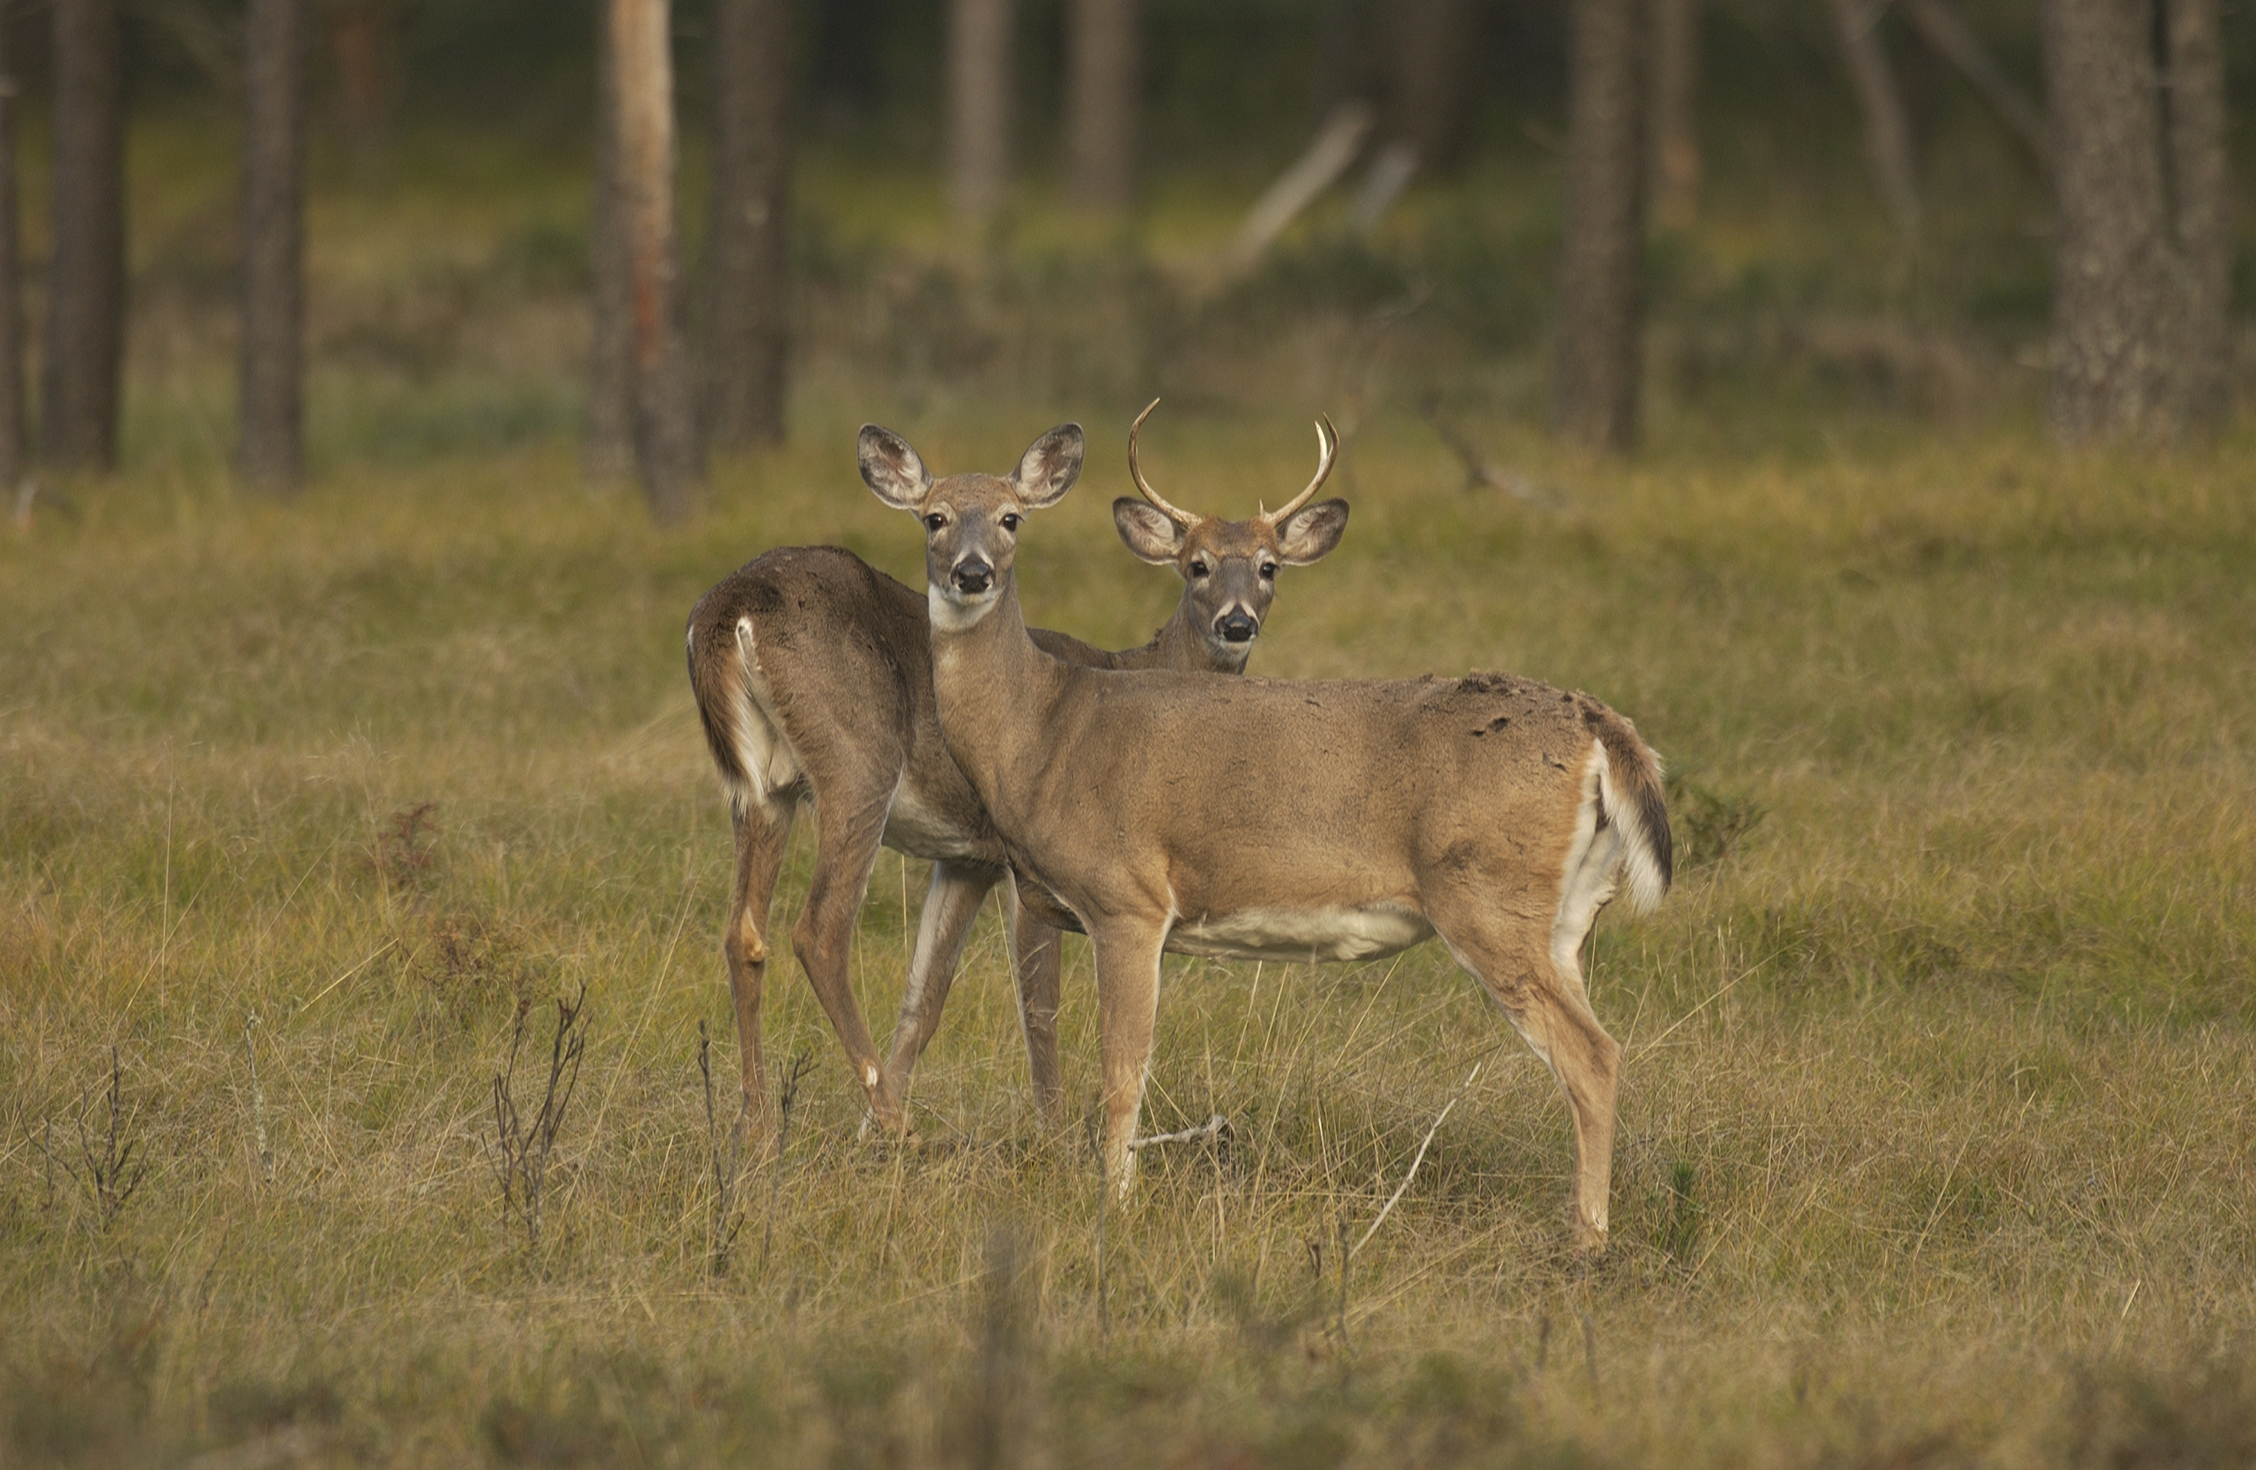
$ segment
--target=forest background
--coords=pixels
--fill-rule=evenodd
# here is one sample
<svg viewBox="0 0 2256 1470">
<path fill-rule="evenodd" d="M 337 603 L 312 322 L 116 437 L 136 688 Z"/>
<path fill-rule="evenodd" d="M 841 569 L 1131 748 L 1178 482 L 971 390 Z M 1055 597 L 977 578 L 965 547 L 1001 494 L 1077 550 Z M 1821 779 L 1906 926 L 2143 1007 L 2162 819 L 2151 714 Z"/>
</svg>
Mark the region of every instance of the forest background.
<svg viewBox="0 0 2256 1470">
<path fill-rule="evenodd" d="M 2242 406 L 2256 361 L 2249 16 L 2195 4 L 1616 5 L 1611 53 L 1577 8 L 1505 0 L 803 4 L 770 11 L 769 239 L 748 317 L 722 295 L 727 6 L 58 0 L 5 12 L 22 271 L 19 422 L 0 542 L 0 1029 L 0 1424 L 15 1463 L 838 1463 L 2171 1465 L 2256 1454 L 2251 898 L 2256 896 L 2256 455 Z M 1053 421 L 1089 425 L 1088 484 L 1028 530 L 1022 576 L 1034 620 L 1125 647 L 1166 617 L 1175 582 L 1121 554 L 1107 516 L 1128 421 L 1156 395 L 1144 464 L 1177 503 L 1235 516 L 1304 482 L 1314 413 L 1336 419 L 1353 522 L 1333 559 L 1289 577 L 1253 665 L 1274 677 L 1512 670 L 1606 698 L 1669 758 L 1680 882 L 1658 916 L 1600 925 L 1593 1000 L 1628 1057 L 1609 1262 L 1583 1273 L 1559 1253 L 1568 1138 L 1554 1083 L 1441 953 L 1358 967 L 1170 963 L 1147 1128 L 1231 1130 L 1153 1154 L 1140 1203 L 1107 1210 L 1085 1139 L 1035 1122 L 997 924 L 985 917 L 918 1087 L 914 1144 L 863 1139 L 857 1089 L 793 967 L 770 982 L 770 1056 L 793 1086 L 781 1158 L 744 1171 L 727 1127 L 731 1026 L 718 944 L 730 839 L 679 663 L 681 619 L 706 586 L 770 545 L 836 542 L 913 582 L 918 539 L 855 481 L 854 426 L 887 422 L 940 469 L 999 468 Z M 78 163 L 61 31 L 115 19 L 117 268 Z M 2149 131 L 2090 192 L 2093 106 L 2060 105 L 2076 25 L 2108 26 Z M 922 872 L 885 853 L 858 933 L 854 982 L 873 1017 L 897 1000 Z M 2106 257 L 2118 279 L 2146 378 L 2090 368 L 2060 262 Z M 665 341 L 606 335 L 605 292 L 633 279 L 622 219 L 657 219 Z M 1125 123 L 1086 123 L 1084 27 L 1130 16 Z M 1075 1108 L 1095 1095 L 1092 975 L 1070 948 L 1063 1038 Z M 2206 153 L 2171 68 L 2208 23 L 2219 115 Z M 624 168 L 631 106 L 666 61 L 658 174 Z M 727 399 L 745 319 L 772 409 Z M 522 1150 L 494 1088 L 534 1127 L 544 1204 L 526 1210 Z M 52 324 L 112 283 L 117 336 Z M 668 41 L 628 76 L 615 42 L 657 13 Z M 279 92 L 256 62 L 276 16 L 298 36 Z M 776 909 L 783 935 L 806 892 L 806 821 Z M 988 36 L 983 86 L 961 85 L 968 33 Z M 1591 113 L 1585 63 L 1628 104 Z"/>
</svg>

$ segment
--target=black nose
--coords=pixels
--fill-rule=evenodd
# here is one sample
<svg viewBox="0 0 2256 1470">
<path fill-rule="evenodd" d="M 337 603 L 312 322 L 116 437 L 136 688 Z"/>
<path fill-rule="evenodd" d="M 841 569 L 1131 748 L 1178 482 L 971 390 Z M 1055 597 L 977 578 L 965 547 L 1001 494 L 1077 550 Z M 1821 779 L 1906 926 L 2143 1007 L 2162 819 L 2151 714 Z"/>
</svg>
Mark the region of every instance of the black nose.
<svg viewBox="0 0 2256 1470">
<path fill-rule="evenodd" d="M 983 561 L 971 560 L 960 564 L 953 569 L 952 578 L 955 586 L 962 593 L 975 595 L 987 591 L 993 580 L 993 569 Z"/>
<path fill-rule="evenodd" d="M 1251 642 L 1258 632 L 1258 622 L 1244 613 L 1233 613 L 1220 620 L 1218 628 L 1224 640 L 1233 644 Z"/>
</svg>

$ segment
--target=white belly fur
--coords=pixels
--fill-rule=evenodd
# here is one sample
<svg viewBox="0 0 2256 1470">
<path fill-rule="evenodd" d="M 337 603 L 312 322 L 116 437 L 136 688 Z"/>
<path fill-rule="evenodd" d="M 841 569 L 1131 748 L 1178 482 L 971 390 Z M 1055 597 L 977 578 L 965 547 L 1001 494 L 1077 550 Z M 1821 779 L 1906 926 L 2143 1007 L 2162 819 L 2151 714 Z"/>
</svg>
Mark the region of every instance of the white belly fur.
<svg viewBox="0 0 2256 1470">
<path fill-rule="evenodd" d="M 1247 909 L 1227 914 L 1179 918 L 1165 946 L 1171 952 L 1218 958 L 1293 961 L 1326 960 L 1349 961 L 1388 956 L 1431 937 L 1434 931 L 1423 915 L 1403 905 L 1380 904 L 1300 909 Z"/>
<path fill-rule="evenodd" d="M 983 853 L 971 835 L 921 799 L 918 793 L 905 778 L 897 788 L 887 815 L 882 843 L 897 852 L 928 859 L 994 859 L 993 853 Z"/>
</svg>

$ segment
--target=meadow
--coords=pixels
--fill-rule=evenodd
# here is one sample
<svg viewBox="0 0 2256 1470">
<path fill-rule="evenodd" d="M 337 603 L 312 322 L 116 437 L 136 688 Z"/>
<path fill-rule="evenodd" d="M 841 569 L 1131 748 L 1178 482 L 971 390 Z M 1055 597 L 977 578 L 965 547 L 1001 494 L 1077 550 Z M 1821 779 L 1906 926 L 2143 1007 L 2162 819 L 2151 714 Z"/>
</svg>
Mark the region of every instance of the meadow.
<svg viewBox="0 0 2256 1470">
<path fill-rule="evenodd" d="M 579 196 L 561 166 L 513 153 L 410 156 L 419 192 L 350 179 L 315 195 L 314 484 L 280 505 L 229 483 L 222 192 L 191 129 L 139 144 L 133 415 L 121 474 L 52 488 L 0 542 L 0 1240 L 0 1439 L 12 1464 L 377 1464 L 2166 1466 L 2256 1459 L 2256 986 L 2256 438 L 2069 456 L 2043 438 L 2023 319 L 1921 333 L 1891 299 L 1798 298 L 1813 235 L 1729 209 L 1673 257 L 1681 290 L 1658 320 L 1652 444 L 1630 462 L 1584 459 L 1541 432 L 1539 315 L 1477 293 L 1457 239 L 1476 224 L 1534 261 L 1546 227 L 1491 177 L 1376 247 L 1315 238 L 1249 284 L 1184 283 L 1180 264 L 1232 217 L 1183 185 L 1141 244 L 1080 240 L 1036 209 L 1009 252 L 949 241 L 927 196 L 873 245 L 845 169 L 811 177 L 805 362 L 787 448 L 715 462 L 704 516 L 660 532 L 628 490 L 583 484 L 575 453 Z M 913 1142 L 868 1140 L 835 1040 L 794 966 L 770 982 L 770 1065 L 797 1074 L 780 1161 L 738 1173 L 726 1124 L 735 1053 L 719 946 L 730 837 L 681 666 L 681 623 L 703 589 L 769 545 L 831 541 L 913 581 L 921 538 L 858 484 L 851 436 L 865 417 L 902 430 L 937 469 L 999 468 L 1060 417 L 1089 426 L 1091 469 L 1024 537 L 1019 576 L 1031 619 L 1118 647 L 1149 636 L 1177 585 L 1120 550 L 1109 519 L 1128 418 L 1157 390 L 1145 468 L 1178 504 L 1242 515 L 1306 478 L 1319 408 L 1351 432 L 1335 487 L 1355 508 L 1340 551 L 1286 580 L 1251 667 L 1275 677 L 1506 670 L 1593 692 L 1632 717 L 1670 766 L 1679 882 L 1657 915 L 1600 922 L 1592 998 L 1626 1054 L 1609 1257 L 1584 1271 L 1563 1252 L 1569 1132 L 1554 1082 L 1437 946 L 1364 967 L 1168 962 L 1146 1131 L 1230 1120 L 1228 1139 L 1149 1151 L 1139 1199 L 1108 1209 L 1080 1126 L 1045 1131 L 1031 1107 L 999 922 L 985 913 L 915 1089 Z M 503 1201 L 493 1085 L 537 1115 L 557 1008 L 584 991 L 576 1085 L 554 1131 L 537 1233 Z M 923 873 L 884 853 L 856 941 L 856 990 L 881 1032 L 897 1004 Z M 1096 1098 L 1094 1001 L 1086 945 L 1069 941 L 1061 1036 L 1073 1109 Z M 1529 493 L 1470 484 L 1436 416 Z M 776 913 L 796 917 L 813 822 L 802 821 Z M 1069 328 L 1044 303 L 1105 302 Z"/>
</svg>

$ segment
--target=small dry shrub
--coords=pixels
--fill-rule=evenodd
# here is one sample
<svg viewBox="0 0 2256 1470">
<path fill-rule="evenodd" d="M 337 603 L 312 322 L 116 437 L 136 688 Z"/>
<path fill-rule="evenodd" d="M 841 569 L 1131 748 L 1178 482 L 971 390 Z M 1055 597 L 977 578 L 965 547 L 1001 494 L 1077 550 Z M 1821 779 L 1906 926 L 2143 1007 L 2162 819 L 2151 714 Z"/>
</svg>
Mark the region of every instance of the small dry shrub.
<svg viewBox="0 0 2256 1470">
<path fill-rule="evenodd" d="M 529 933 L 522 923 L 493 915 L 454 911 L 433 916 L 423 942 L 416 949 L 409 970 L 455 1022 L 467 1027 L 498 1009 L 517 1009 L 541 988 L 546 968 L 530 950 Z"/>
<path fill-rule="evenodd" d="M 439 803 L 427 800 L 393 813 L 379 828 L 368 854 L 369 865 L 388 889 L 409 894 L 426 893 L 438 876 L 439 831 L 432 817 Z"/>
</svg>

